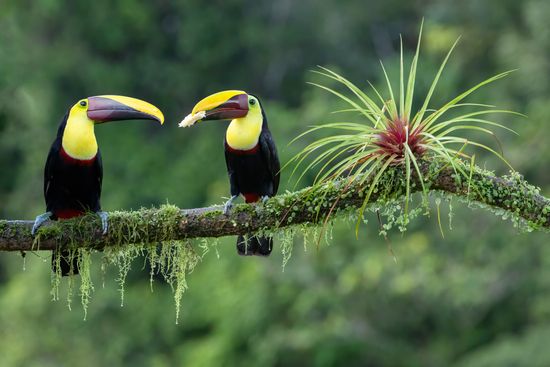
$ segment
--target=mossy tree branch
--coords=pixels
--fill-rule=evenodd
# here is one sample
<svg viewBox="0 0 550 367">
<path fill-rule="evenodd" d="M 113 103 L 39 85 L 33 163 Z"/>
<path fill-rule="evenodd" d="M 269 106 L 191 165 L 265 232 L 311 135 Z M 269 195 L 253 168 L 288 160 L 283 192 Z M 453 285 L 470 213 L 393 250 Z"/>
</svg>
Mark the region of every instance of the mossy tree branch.
<svg viewBox="0 0 550 367">
<path fill-rule="evenodd" d="M 50 250 L 58 246 L 102 248 L 115 245 L 119 246 L 206 237 L 218 237 L 262 231 L 274 232 L 279 228 L 306 223 L 323 223 L 328 214 L 334 215 L 360 208 L 370 185 L 370 177 L 362 183 L 357 180 L 351 183 L 345 179 L 305 188 L 299 191 L 277 196 L 260 205 L 237 204 L 229 215 L 222 214 L 220 206 L 182 210 L 169 205 L 163 207 L 129 212 L 111 212 L 109 219 L 109 233 L 103 236 L 98 218 L 93 214 L 66 221 L 48 223 L 40 229 L 36 238 L 31 237 L 32 221 L 0 220 L 0 251 Z M 426 184 L 430 191 L 440 191 L 456 195 L 466 200 L 505 210 L 513 215 L 526 221 L 529 226 L 535 229 L 550 230 L 550 199 L 540 195 L 539 190 L 525 182 L 518 174 L 502 177 L 497 177 L 476 167 L 472 172 L 468 166 L 462 168 L 472 176 L 460 179 L 453 169 L 441 162 L 424 162 L 420 165 Z M 405 196 L 405 173 L 403 167 L 397 166 L 386 170 L 369 201 L 380 203 Z M 422 191 L 418 176 L 412 176 L 412 191 Z"/>
</svg>

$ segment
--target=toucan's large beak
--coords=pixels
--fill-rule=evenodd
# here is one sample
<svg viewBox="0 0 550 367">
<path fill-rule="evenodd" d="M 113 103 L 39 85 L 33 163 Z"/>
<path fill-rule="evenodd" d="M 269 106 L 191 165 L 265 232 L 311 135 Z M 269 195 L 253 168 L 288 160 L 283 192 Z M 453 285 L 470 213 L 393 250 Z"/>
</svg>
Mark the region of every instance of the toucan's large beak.
<svg viewBox="0 0 550 367">
<path fill-rule="evenodd" d="M 88 102 L 87 117 L 97 123 L 101 123 L 111 121 L 137 119 L 145 119 L 157 121 L 163 125 L 164 117 L 161 111 L 155 106 L 147 102 L 137 99 L 125 96 L 109 95 L 104 95 L 100 96 L 88 97 Z"/>
<path fill-rule="evenodd" d="M 248 103 L 248 96 L 246 92 L 238 90 L 229 90 L 213 94 L 203 99 L 196 104 L 190 115 L 188 115 L 180 125 L 182 127 L 190 126 L 198 121 L 209 120 L 219 120 L 239 118 L 246 116 L 249 110 Z"/>
</svg>

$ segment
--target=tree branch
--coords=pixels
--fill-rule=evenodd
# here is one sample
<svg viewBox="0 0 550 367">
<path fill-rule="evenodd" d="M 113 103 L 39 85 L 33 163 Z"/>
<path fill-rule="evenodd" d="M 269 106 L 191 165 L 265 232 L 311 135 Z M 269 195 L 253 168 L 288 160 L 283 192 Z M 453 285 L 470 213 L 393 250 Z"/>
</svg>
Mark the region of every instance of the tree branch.
<svg viewBox="0 0 550 367">
<path fill-rule="evenodd" d="M 74 219 L 46 224 L 40 229 L 36 238 L 31 237 L 32 221 L 0 220 L 0 251 L 50 250 L 59 246 L 101 248 L 108 246 L 148 243 L 204 237 L 218 237 L 264 231 L 275 232 L 278 228 L 307 223 L 323 223 L 328 215 L 334 215 L 361 207 L 371 182 L 372 177 L 363 182 L 341 179 L 325 184 L 308 187 L 299 191 L 277 196 L 263 204 L 255 205 L 244 204 L 236 205 L 228 216 L 221 213 L 222 206 L 183 210 L 169 205 L 157 208 L 128 212 L 110 212 L 108 235 L 102 235 L 100 222 L 96 215 L 90 214 Z M 490 173 L 477 168 L 471 172 L 471 177 L 461 179 L 452 168 L 440 163 L 423 161 L 420 166 L 426 185 L 430 191 L 440 191 L 456 195 L 466 200 L 502 209 L 523 220 L 534 229 L 550 230 L 550 199 L 539 194 L 539 190 L 525 182 L 518 174 L 502 177 L 495 177 Z M 405 195 L 405 173 L 402 167 L 396 166 L 388 169 L 381 177 L 380 182 L 371 195 L 370 202 L 378 201 L 382 203 Z M 413 174 L 411 192 L 422 191 L 418 176 Z M 461 166 L 469 174 L 470 167 Z"/>
</svg>

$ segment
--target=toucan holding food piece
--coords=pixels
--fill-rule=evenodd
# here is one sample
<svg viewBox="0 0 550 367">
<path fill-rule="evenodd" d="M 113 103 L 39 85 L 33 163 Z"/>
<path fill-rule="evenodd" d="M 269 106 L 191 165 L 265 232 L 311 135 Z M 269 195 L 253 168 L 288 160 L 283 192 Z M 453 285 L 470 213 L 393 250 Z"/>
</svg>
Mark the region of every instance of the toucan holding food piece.
<svg viewBox="0 0 550 367">
<path fill-rule="evenodd" d="M 190 126 L 199 121 L 212 120 L 231 120 L 225 135 L 224 147 L 227 170 L 229 176 L 231 197 L 224 206 L 224 214 L 229 212 L 235 199 L 241 194 L 247 203 L 263 201 L 277 193 L 280 177 L 280 164 L 275 144 L 269 129 L 266 115 L 257 97 L 240 90 L 229 90 L 216 93 L 205 98 L 196 104 L 191 113 L 180 123 L 180 127 Z M 273 245 L 273 238 L 260 236 L 240 235 L 237 241 L 237 250 L 240 255 L 252 255 L 267 256 L 271 253 Z"/>
<path fill-rule="evenodd" d="M 94 132 L 94 125 L 112 121 L 146 119 L 164 123 L 164 116 L 158 108 L 144 101 L 129 97 L 113 95 L 92 96 L 79 101 L 68 110 L 58 129 L 57 136 L 51 147 L 46 161 L 44 175 L 44 194 L 47 212 L 36 217 L 32 232 L 33 236 L 41 224 L 48 220 L 67 219 L 83 215 L 87 212 L 97 212 L 101 219 L 103 234 L 107 233 L 108 228 L 107 213 L 101 211 L 100 201 L 103 173 L 101 156 Z M 62 250 L 58 264 L 55 250 L 52 256 L 52 270 L 56 273 L 58 265 L 61 274 L 65 276 L 79 273 L 77 258 L 70 255 L 69 250 Z"/>
</svg>

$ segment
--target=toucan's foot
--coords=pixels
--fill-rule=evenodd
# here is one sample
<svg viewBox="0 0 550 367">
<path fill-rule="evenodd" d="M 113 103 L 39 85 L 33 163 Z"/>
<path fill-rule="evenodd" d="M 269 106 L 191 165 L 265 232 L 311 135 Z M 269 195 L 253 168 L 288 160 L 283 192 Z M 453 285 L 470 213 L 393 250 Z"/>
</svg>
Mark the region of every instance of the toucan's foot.
<svg viewBox="0 0 550 367">
<path fill-rule="evenodd" d="M 238 195 L 234 195 L 226 202 L 224 206 L 223 213 L 224 215 L 228 215 L 231 210 L 233 206 L 233 201 L 237 199 L 238 197 Z"/>
<path fill-rule="evenodd" d="M 31 233 L 34 236 L 39 227 L 45 222 L 49 220 L 53 214 L 52 212 L 46 212 L 46 213 L 39 215 L 35 218 L 35 221 L 32 228 Z"/>
<path fill-rule="evenodd" d="M 261 199 L 262 203 L 264 203 L 270 199 L 270 197 L 266 195 L 264 196 L 262 196 Z"/>
<path fill-rule="evenodd" d="M 98 211 L 98 215 L 101 219 L 102 229 L 102 233 L 103 235 L 107 234 L 108 228 L 108 213 L 103 211 L 99 212 Z"/>
</svg>

